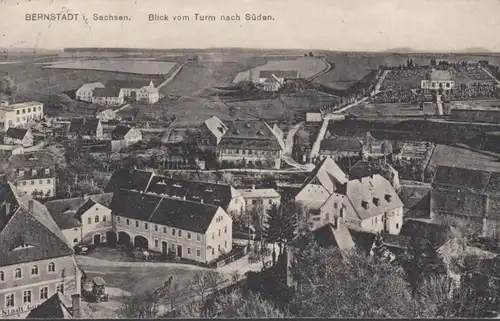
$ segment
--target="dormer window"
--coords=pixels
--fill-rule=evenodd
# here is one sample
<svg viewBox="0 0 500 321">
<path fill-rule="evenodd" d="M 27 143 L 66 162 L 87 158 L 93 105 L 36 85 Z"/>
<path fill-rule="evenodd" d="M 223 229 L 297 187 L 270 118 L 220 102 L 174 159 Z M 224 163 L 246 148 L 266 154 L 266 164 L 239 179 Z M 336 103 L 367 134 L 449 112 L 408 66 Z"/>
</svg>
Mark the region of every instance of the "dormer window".
<svg viewBox="0 0 500 321">
<path fill-rule="evenodd" d="M 361 205 L 364 209 L 368 209 L 369 207 L 369 203 L 365 201 L 361 201 Z"/>
<path fill-rule="evenodd" d="M 385 198 L 387 202 L 391 202 L 392 198 L 392 195 L 388 194 L 387 195 L 386 193 Z"/>
<path fill-rule="evenodd" d="M 207 192 L 211 192 L 209 193 L 213 192 L 213 190 L 209 188 L 208 188 L 204 191 Z"/>
<path fill-rule="evenodd" d="M 34 247 L 33 245 L 30 245 L 28 244 L 23 243 L 12 249 L 12 251 L 14 251 L 21 250 Z"/>
<path fill-rule="evenodd" d="M 378 198 L 373 198 L 373 203 L 377 206 L 381 205 L 380 204 L 380 199 Z"/>
<path fill-rule="evenodd" d="M 182 186 L 176 183 L 177 184 L 171 185 L 174 187 L 181 188 Z"/>
</svg>

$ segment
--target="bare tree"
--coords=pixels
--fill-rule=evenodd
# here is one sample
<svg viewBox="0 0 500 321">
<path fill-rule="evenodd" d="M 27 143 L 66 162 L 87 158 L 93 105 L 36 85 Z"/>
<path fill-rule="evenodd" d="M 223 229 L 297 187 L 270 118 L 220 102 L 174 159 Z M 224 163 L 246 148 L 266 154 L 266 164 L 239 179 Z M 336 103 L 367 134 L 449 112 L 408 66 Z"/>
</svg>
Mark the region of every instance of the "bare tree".
<svg viewBox="0 0 500 321">
<path fill-rule="evenodd" d="M 200 297 L 202 302 L 205 302 L 206 296 L 216 289 L 219 284 L 222 283 L 223 279 L 222 275 L 218 272 L 213 270 L 203 270 L 195 273 L 191 281 L 191 289 Z"/>
</svg>

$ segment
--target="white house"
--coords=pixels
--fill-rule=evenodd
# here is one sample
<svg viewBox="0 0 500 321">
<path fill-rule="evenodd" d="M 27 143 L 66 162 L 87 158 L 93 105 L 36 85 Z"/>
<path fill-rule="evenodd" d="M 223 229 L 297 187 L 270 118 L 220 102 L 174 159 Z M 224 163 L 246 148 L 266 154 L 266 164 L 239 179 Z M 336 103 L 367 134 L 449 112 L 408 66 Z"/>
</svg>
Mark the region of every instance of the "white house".
<svg viewBox="0 0 500 321">
<path fill-rule="evenodd" d="M 95 89 L 98 88 L 105 88 L 104 84 L 100 82 L 94 82 L 92 83 L 87 83 L 83 85 L 76 91 L 75 95 L 77 100 L 92 102 L 93 94 Z"/>
<path fill-rule="evenodd" d="M 142 88 L 146 87 L 151 89 L 156 87 L 155 86 L 152 80 L 138 79 L 129 79 L 127 80 L 111 80 L 106 83 L 106 88 L 110 88 L 119 89 L 123 92 L 125 99 L 129 99 L 135 101 L 139 101 L 139 93 Z M 153 93 L 152 97 L 154 98 L 155 94 Z M 143 93 L 144 95 L 144 90 Z M 148 96 L 149 98 L 149 93 Z"/>
<path fill-rule="evenodd" d="M 117 140 L 124 141 L 126 146 L 134 144 L 142 140 L 142 132 L 134 128 L 122 125 L 118 125 L 112 130 L 111 134 L 112 140 Z"/>
<path fill-rule="evenodd" d="M 262 189 L 257 189 L 253 186 L 249 189 L 240 189 L 238 190 L 245 200 L 247 210 L 251 210 L 257 206 L 261 206 L 264 211 L 266 211 L 273 205 L 279 206 L 281 197 L 279 193 L 274 189 L 270 188 Z"/>
<path fill-rule="evenodd" d="M 4 144 L 9 145 L 20 145 L 24 147 L 29 147 L 33 146 L 33 136 L 30 128 L 25 129 L 12 127 L 7 130 L 5 135 L 4 138 Z"/>
<path fill-rule="evenodd" d="M 212 262 L 222 255 L 232 250 L 232 218 L 220 207 L 204 203 L 196 202 L 154 194 L 122 189 L 114 194 L 111 204 L 111 208 L 114 221 L 115 230 L 119 244 L 132 244 L 136 247 L 147 249 L 167 255 L 168 254 L 198 262 L 207 263 Z"/>
<path fill-rule="evenodd" d="M 120 89 L 116 88 L 97 88 L 93 90 L 92 103 L 107 106 L 119 106 L 124 104 L 124 91 Z"/>
<path fill-rule="evenodd" d="M 137 93 L 137 101 L 141 102 L 145 102 L 148 104 L 153 104 L 159 101 L 160 96 L 158 88 L 156 88 L 153 86 L 143 86 Z"/>
<path fill-rule="evenodd" d="M 0 102 L 0 129 L 6 132 L 8 128 L 15 127 L 21 127 L 43 118 L 44 116 L 43 103 L 38 102 L 34 101 L 14 104 L 10 104 L 6 101 Z"/>
<path fill-rule="evenodd" d="M 453 75 L 450 71 L 444 70 L 432 70 L 425 79 L 421 81 L 421 89 L 425 92 L 436 91 L 440 90 L 445 91 L 449 91 L 455 88 L 455 83 Z"/>
<path fill-rule="evenodd" d="M 96 114 L 96 118 L 105 123 L 110 121 L 111 120 L 120 120 L 121 118 L 122 117 L 118 116 L 116 111 L 111 109 L 107 109 L 102 111 L 101 111 Z"/>
<path fill-rule="evenodd" d="M 299 72 L 296 70 L 260 70 L 258 75 L 257 82 L 260 84 L 264 84 L 274 75 L 273 79 L 280 84 L 283 84 L 286 80 L 299 78 Z"/>
</svg>

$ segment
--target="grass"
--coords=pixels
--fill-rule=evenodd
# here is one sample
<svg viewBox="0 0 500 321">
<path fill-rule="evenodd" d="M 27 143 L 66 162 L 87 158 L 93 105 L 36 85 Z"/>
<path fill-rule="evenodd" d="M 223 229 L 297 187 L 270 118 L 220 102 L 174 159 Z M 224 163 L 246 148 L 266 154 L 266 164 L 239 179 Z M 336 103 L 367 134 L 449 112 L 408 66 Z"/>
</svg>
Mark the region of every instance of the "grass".
<svg viewBox="0 0 500 321">
<path fill-rule="evenodd" d="M 43 66 L 46 69 L 60 69 L 83 70 L 92 70 L 116 72 L 137 74 L 150 75 L 167 74 L 178 64 L 175 62 L 153 61 L 148 60 L 144 61 L 138 60 L 128 61 L 120 59 L 110 59 L 106 60 L 76 60 L 64 62 L 56 62 L 52 64 Z"/>
<path fill-rule="evenodd" d="M 424 103 L 424 111 L 420 110 L 420 104 L 404 103 L 382 103 L 374 104 L 368 103 L 364 103 L 348 109 L 348 113 L 365 116 L 411 116 L 436 115 L 436 105 L 433 103 Z"/>
<path fill-rule="evenodd" d="M 500 160 L 496 157 L 489 155 L 469 150 L 464 148 L 445 145 L 437 145 L 434 151 L 428 166 L 429 168 L 434 169 L 439 165 L 450 166 L 456 166 L 475 169 L 488 170 L 493 170 L 497 171 L 500 170 Z"/>
</svg>

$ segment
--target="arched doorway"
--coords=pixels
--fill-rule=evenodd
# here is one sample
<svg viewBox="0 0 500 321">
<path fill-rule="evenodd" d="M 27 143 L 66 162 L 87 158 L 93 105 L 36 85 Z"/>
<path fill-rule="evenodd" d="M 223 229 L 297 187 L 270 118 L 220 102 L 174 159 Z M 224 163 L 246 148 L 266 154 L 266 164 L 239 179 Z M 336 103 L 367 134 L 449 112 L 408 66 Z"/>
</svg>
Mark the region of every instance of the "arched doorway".
<svg viewBox="0 0 500 321">
<path fill-rule="evenodd" d="M 106 241 L 109 246 L 116 246 L 117 242 L 117 238 L 116 233 L 112 231 L 108 231 L 107 233 L 106 231 Z"/>
<path fill-rule="evenodd" d="M 95 234 L 93 237 L 93 243 L 95 246 L 99 246 L 101 243 L 101 235 L 99 234 Z"/>
<path fill-rule="evenodd" d="M 129 245 L 131 243 L 131 239 L 130 235 L 125 232 L 121 232 L 123 231 L 119 232 L 118 233 L 118 241 L 117 243 L 121 245 Z"/>
<path fill-rule="evenodd" d="M 138 235 L 134 238 L 134 246 L 143 249 L 148 249 L 148 241 L 145 237 Z"/>
</svg>

